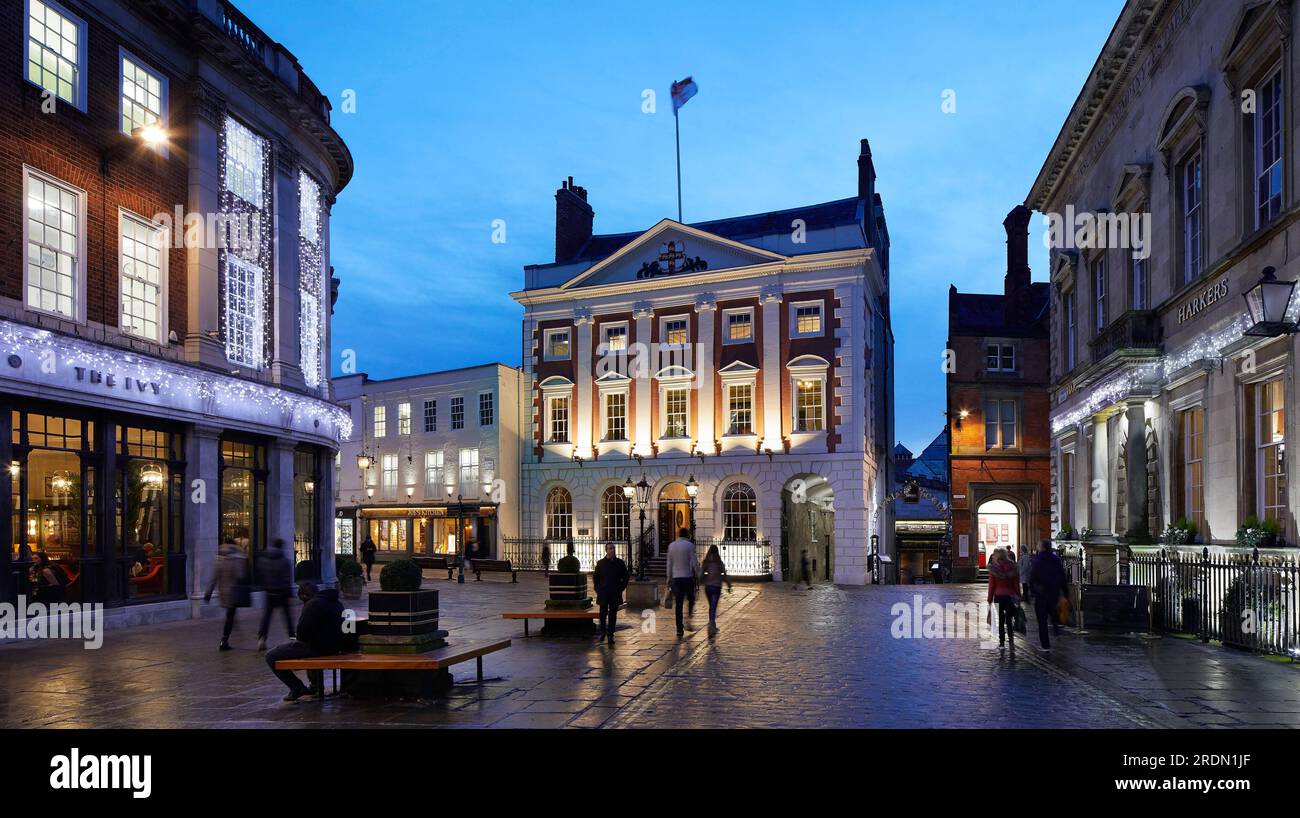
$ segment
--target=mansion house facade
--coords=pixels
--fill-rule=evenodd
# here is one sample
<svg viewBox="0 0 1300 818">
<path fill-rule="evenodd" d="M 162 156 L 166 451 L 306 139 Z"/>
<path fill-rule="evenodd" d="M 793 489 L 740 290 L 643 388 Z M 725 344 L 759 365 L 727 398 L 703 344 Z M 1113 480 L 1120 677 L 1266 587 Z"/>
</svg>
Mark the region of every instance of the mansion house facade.
<svg viewBox="0 0 1300 818">
<path fill-rule="evenodd" d="M 856 584 L 869 582 L 873 547 L 884 547 L 893 512 L 881 505 L 890 485 L 892 346 L 888 293 L 888 235 L 869 148 L 865 139 L 858 160 L 857 196 L 807 207 L 687 225 L 666 218 L 643 232 L 593 236 L 594 214 L 584 189 L 567 180 L 557 193 L 556 261 L 525 267 L 525 288 L 512 295 L 524 308 L 520 531 L 526 541 L 547 543 L 554 560 L 572 540 L 586 563 L 604 542 L 627 543 L 630 554 L 646 554 L 651 571 L 681 527 L 691 529 L 700 548 L 717 542 L 732 573 L 799 580 L 805 553 L 811 580 Z"/>
</svg>

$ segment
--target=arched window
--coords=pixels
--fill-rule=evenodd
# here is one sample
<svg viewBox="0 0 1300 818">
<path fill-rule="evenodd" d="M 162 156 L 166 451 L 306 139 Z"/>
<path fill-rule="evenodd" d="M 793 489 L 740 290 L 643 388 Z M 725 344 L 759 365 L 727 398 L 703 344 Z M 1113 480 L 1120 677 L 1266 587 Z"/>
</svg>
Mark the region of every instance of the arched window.
<svg viewBox="0 0 1300 818">
<path fill-rule="evenodd" d="M 629 536 L 630 504 L 621 486 L 611 486 L 603 492 L 601 502 L 601 521 L 600 530 L 603 541 L 627 542 Z"/>
<path fill-rule="evenodd" d="M 545 539 L 556 541 L 567 541 L 572 537 L 573 523 L 572 499 L 568 490 L 561 486 L 556 486 L 549 491 L 545 503 Z"/>
<path fill-rule="evenodd" d="M 757 513 L 756 496 L 752 487 L 745 483 L 734 483 L 725 489 L 722 500 L 723 520 L 723 536 L 726 541 L 751 541 L 757 539 Z"/>
</svg>

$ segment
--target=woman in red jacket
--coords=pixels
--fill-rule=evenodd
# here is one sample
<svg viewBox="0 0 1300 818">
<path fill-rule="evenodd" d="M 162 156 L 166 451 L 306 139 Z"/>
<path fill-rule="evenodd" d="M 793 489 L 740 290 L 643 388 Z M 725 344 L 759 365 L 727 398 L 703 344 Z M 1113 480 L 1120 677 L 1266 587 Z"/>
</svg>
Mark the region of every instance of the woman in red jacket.
<svg viewBox="0 0 1300 818">
<path fill-rule="evenodd" d="M 999 548 L 994 551 L 988 567 L 989 580 L 988 601 L 991 605 L 996 602 L 998 611 L 999 646 L 1005 646 L 1007 641 L 1011 641 L 1011 651 L 1014 652 L 1014 608 L 1019 604 L 1021 591 L 1019 571 L 1016 563 L 1010 559 L 1005 549 Z"/>
</svg>

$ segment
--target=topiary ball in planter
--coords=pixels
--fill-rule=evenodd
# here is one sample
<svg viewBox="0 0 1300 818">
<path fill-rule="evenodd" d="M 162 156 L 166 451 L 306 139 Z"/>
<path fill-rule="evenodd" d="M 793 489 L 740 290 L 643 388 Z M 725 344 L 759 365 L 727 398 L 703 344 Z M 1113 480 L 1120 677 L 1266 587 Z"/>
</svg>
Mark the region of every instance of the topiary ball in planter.
<svg viewBox="0 0 1300 818">
<path fill-rule="evenodd" d="M 364 588 L 363 571 L 361 566 L 356 560 L 349 556 L 344 555 L 336 557 L 336 572 L 341 596 L 348 599 L 360 599 Z"/>
<path fill-rule="evenodd" d="M 311 560 L 304 560 L 297 563 L 295 569 L 295 577 L 299 580 L 319 580 L 319 569 L 316 563 Z"/>
<path fill-rule="evenodd" d="M 380 583 L 381 590 L 388 592 L 412 592 L 420 590 L 422 582 L 422 572 L 420 568 L 412 559 L 400 559 L 389 563 L 381 570 Z"/>
</svg>

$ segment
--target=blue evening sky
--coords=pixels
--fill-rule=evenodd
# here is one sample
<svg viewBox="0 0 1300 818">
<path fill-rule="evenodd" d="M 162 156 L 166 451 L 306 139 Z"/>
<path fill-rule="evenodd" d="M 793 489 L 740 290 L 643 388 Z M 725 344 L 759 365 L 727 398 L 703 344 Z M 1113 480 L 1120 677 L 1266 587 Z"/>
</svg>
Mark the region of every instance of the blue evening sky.
<svg viewBox="0 0 1300 818">
<path fill-rule="evenodd" d="M 286 44 L 335 107 L 333 123 L 353 151 L 357 173 L 332 211 L 332 261 L 342 284 L 334 322 L 334 371 L 345 348 L 357 351 L 358 370 L 380 378 L 495 361 L 521 363 L 521 310 L 507 295 L 522 286 L 522 266 L 554 259 L 554 191 L 568 174 L 588 189 L 598 232 L 640 230 L 675 212 L 673 125 L 668 85 L 691 74 L 701 89 L 682 111 L 684 217 L 689 222 L 793 207 L 855 195 L 858 139 L 870 138 L 891 235 L 898 438 L 917 453 L 942 429 L 947 289 L 1000 293 L 1006 264 L 1002 217 L 1024 197 L 1122 6 L 1122 0 L 1100 0 L 1085 7 L 1063 2 L 917 2 L 733 3 L 457 3 L 408 0 L 239 0 L 240 8 L 272 37 Z M 1036 218 L 1030 246 L 1035 280 L 1046 280 L 1046 259 Z M 642 114 L 642 90 L 658 91 L 658 113 Z M 356 90 L 356 113 L 340 112 L 344 89 Z M 506 221 L 506 244 L 490 241 L 495 218 Z M 956 91 L 956 114 L 940 110 L 945 88 Z"/>
</svg>

